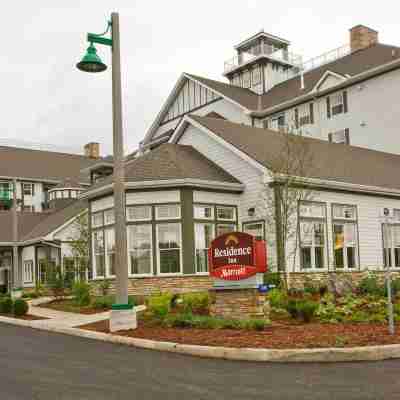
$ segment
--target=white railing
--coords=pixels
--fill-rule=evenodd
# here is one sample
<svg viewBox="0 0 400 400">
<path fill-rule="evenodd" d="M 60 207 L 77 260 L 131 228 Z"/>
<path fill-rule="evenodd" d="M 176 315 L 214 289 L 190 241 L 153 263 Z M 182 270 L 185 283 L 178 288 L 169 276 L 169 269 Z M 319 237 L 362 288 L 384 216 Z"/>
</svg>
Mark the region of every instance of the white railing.
<svg viewBox="0 0 400 400">
<path fill-rule="evenodd" d="M 278 49 L 272 46 L 268 45 L 264 45 L 253 48 L 252 52 L 243 52 L 236 56 L 224 62 L 224 72 L 226 73 L 242 65 L 247 63 L 260 56 L 266 56 L 277 61 L 286 63 L 290 65 L 295 66 L 301 65 L 302 61 L 301 56 L 295 54 L 283 49 Z"/>
<path fill-rule="evenodd" d="M 302 68 L 304 72 L 308 71 L 329 63 L 334 61 L 347 55 L 351 53 L 350 44 L 345 45 L 340 47 L 313 58 L 303 63 Z"/>
</svg>

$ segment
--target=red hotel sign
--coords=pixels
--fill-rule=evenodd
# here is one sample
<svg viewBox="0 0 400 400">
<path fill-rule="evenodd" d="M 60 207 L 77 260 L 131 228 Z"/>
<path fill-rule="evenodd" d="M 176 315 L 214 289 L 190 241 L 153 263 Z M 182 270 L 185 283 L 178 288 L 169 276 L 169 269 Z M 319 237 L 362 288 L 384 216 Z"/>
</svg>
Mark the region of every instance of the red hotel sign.
<svg viewBox="0 0 400 400">
<path fill-rule="evenodd" d="M 256 241 L 252 235 L 240 232 L 232 232 L 220 236 L 212 241 L 209 251 L 209 255 L 210 273 L 213 277 L 225 280 L 240 280 L 248 278 L 259 272 L 266 272 L 266 266 L 265 241 Z"/>
</svg>

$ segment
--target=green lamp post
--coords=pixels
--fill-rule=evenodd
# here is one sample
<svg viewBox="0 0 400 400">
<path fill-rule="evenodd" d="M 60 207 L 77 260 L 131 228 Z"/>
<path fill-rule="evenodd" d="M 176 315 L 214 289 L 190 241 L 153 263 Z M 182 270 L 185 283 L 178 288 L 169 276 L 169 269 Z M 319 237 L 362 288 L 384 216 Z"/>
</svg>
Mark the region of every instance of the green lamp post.
<svg viewBox="0 0 400 400">
<path fill-rule="evenodd" d="M 101 34 L 87 33 L 87 40 L 90 44 L 85 55 L 81 61 L 76 65 L 79 70 L 86 72 L 95 73 L 104 71 L 107 67 L 101 60 L 93 43 L 104 45 L 111 47 L 112 53 L 112 88 L 113 110 L 113 138 L 114 172 L 114 183 L 113 187 L 114 193 L 115 227 L 116 284 L 116 304 L 112 306 L 110 321 L 110 330 L 115 331 L 125 329 L 132 329 L 136 328 L 136 315 L 132 306 L 128 304 L 128 273 L 127 240 L 125 220 L 125 200 L 124 167 L 123 137 L 122 120 L 121 81 L 120 56 L 120 48 L 119 17 L 118 13 L 112 13 L 105 32 Z M 111 38 L 105 37 L 110 30 L 111 32 Z"/>
</svg>

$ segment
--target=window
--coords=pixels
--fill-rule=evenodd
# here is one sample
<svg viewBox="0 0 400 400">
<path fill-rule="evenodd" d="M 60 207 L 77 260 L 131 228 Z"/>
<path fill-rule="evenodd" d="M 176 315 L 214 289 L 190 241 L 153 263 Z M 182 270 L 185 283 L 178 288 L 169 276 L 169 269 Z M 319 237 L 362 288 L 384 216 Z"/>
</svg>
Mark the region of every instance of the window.
<svg viewBox="0 0 400 400">
<path fill-rule="evenodd" d="M 239 86 L 240 88 L 241 84 L 241 78 L 239 74 L 235 74 L 233 78 L 232 84 L 236 86 Z"/>
<path fill-rule="evenodd" d="M 33 194 L 33 184 L 31 183 L 23 183 L 22 185 L 23 191 L 23 195 L 26 196 L 32 196 Z"/>
<path fill-rule="evenodd" d="M 400 268 L 400 225 L 396 224 L 383 224 L 382 228 L 383 230 L 383 252 L 384 266 L 389 267 Z"/>
<path fill-rule="evenodd" d="M 299 202 L 299 214 L 300 220 L 299 224 L 300 242 L 300 255 L 301 267 L 304 269 L 321 269 L 325 267 L 326 263 L 326 234 L 325 230 L 326 222 L 326 209 L 325 204 L 314 202 L 304 202 Z"/>
<path fill-rule="evenodd" d="M 170 223 L 168 224 L 161 224 L 157 225 L 157 238 L 158 250 L 159 270 L 160 274 L 175 274 L 181 272 L 181 225 L 177 223 Z"/>
<path fill-rule="evenodd" d="M 132 225 L 128 226 L 128 241 L 129 261 L 130 275 L 146 275 L 152 273 L 152 224 L 147 224 L 145 225 Z"/>
<path fill-rule="evenodd" d="M 217 206 L 217 219 L 219 220 L 234 221 L 236 218 L 236 211 L 235 207 L 219 206 Z"/>
<path fill-rule="evenodd" d="M 115 264 L 116 266 L 115 259 L 115 232 L 114 228 L 110 228 L 110 229 L 105 230 L 106 240 L 106 258 L 107 276 L 114 276 L 115 274 Z"/>
<path fill-rule="evenodd" d="M 77 196 L 78 192 L 75 190 L 71 190 L 71 198 L 77 198 Z"/>
<path fill-rule="evenodd" d="M 69 198 L 69 191 L 67 190 L 65 190 L 61 193 L 63 193 L 63 198 Z"/>
<path fill-rule="evenodd" d="M 24 261 L 24 265 L 23 276 L 24 283 L 33 283 L 34 271 L 34 265 L 32 260 L 26 260 L 28 261 Z"/>
<path fill-rule="evenodd" d="M 104 211 L 104 224 L 107 225 L 114 224 L 115 222 L 115 214 L 114 209 L 112 209 Z"/>
<path fill-rule="evenodd" d="M 393 209 L 393 220 L 397 222 L 400 222 L 400 209 Z"/>
<path fill-rule="evenodd" d="M 275 130 L 283 131 L 285 128 L 285 114 L 280 114 L 278 115 L 272 117 L 272 118 L 268 120 L 264 120 L 264 128 L 267 128 Z"/>
<path fill-rule="evenodd" d="M 234 224 L 218 224 L 216 228 L 216 234 L 217 238 L 219 236 L 227 233 L 236 231 L 236 225 Z"/>
<path fill-rule="evenodd" d="M 104 222 L 103 217 L 103 212 L 100 212 L 92 214 L 92 228 L 94 228 L 98 227 L 103 226 Z"/>
<path fill-rule="evenodd" d="M 341 269 L 352 269 L 357 267 L 358 261 L 357 250 L 358 252 L 357 225 L 357 221 L 356 207 L 351 205 L 332 205 L 333 233 L 333 246 L 335 267 Z"/>
<path fill-rule="evenodd" d="M 127 207 L 127 220 L 130 221 L 142 221 L 151 220 L 151 206 L 129 206 L 131 207 Z"/>
<path fill-rule="evenodd" d="M 344 106 L 343 93 L 337 93 L 335 94 L 330 96 L 331 112 L 331 114 L 332 116 L 343 113 L 344 111 Z"/>
<path fill-rule="evenodd" d="M 245 71 L 242 76 L 243 80 L 242 81 L 243 88 L 249 88 L 251 84 L 251 80 L 250 71 Z"/>
<path fill-rule="evenodd" d="M 306 125 L 311 124 L 311 120 L 310 105 L 308 104 L 304 104 L 298 107 L 298 115 L 299 121 L 298 119 L 298 124 L 300 127 Z"/>
<path fill-rule="evenodd" d="M 179 219 L 180 217 L 180 205 L 176 204 L 166 204 L 168 205 L 164 205 L 156 206 L 156 219 Z"/>
<path fill-rule="evenodd" d="M 252 86 L 255 86 L 261 83 L 261 71 L 259 67 L 256 67 L 256 68 L 252 70 Z"/>
<path fill-rule="evenodd" d="M 328 137 L 328 138 L 331 143 L 346 144 L 350 144 L 349 129 L 346 128 L 329 134 Z"/>
<path fill-rule="evenodd" d="M 254 236 L 256 240 L 264 240 L 265 238 L 265 225 L 264 221 L 259 221 L 261 222 L 249 222 L 243 223 L 243 232 L 250 234 Z"/>
<path fill-rule="evenodd" d="M 56 198 L 58 199 L 62 198 L 62 192 L 60 191 L 56 191 Z"/>
<path fill-rule="evenodd" d="M 208 251 L 210 244 L 214 237 L 214 225 L 209 223 L 196 223 L 195 226 L 195 248 L 196 270 L 197 273 L 208 273 Z"/>
<path fill-rule="evenodd" d="M 94 259 L 93 257 L 94 265 L 95 277 L 104 277 L 105 271 L 105 265 L 104 242 L 104 233 L 102 229 L 97 231 L 93 232 L 93 247 Z"/>
<path fill-rule="evenodd" d="M 12 193 L 11 186 L 9 182 L 0 182 L 0 198 L 1 200 L 6 199 L 6 200 L 11 199 L 12 195 Z"/>
<path fill-rule="evenodd" d="M 214 208 L 213 206 L 203 205 L 195 205 L 194 208 L 194 218 L 197 219 L 213 219 L 214 217 Z"/>
</svg>

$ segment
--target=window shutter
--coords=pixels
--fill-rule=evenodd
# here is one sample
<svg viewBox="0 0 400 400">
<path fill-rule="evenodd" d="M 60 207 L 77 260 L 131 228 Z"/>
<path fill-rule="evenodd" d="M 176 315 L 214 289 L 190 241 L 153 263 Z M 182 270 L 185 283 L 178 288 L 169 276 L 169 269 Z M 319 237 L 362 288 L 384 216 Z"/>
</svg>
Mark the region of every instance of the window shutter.
<svg viewBox="0 0 400 400">
<path fill-rule="evenodd" d="M 310 124 L 314 124 L 314 110 L 313 103 L 310 103 Z"/>
<path fill-rule="evenodd" d="M 347 113 L 348 111 L 348 106 L 347 91 L 344 91 L 343 94 L 343 107 L 344 113 Z"/>
<path fill-rule="evenodd" d="M 332 133 L 329 133 L 328 135 L 328 139 L 331 144 L 332 142 Z"/>
<path fill-rule="evenodd" d="M 349 145 L 350 143 L 349 133 L 349 129 L 347 127 L 345 130 L 345 136 L 346 144 Z"/>
<path fill-rule="evenodd" d="M 330 119 L 331 117 L 330 103 L 330 99 L 329 95 L 326 99 L 327 107 L 327 118 Z"/>
<path fill-rule="evenodd" d="M 296 107 L 295 112 L 295 126 L 297 130 L 299 127 L 299 119 L 298 110 Z"/>
<path fill-rule="evenodd" d="M 32 196 L 36 195 L 35 194 L 34 192 L 35 186 L 35 185 L 36 184 L 32 183 Z"/>
</svg>

